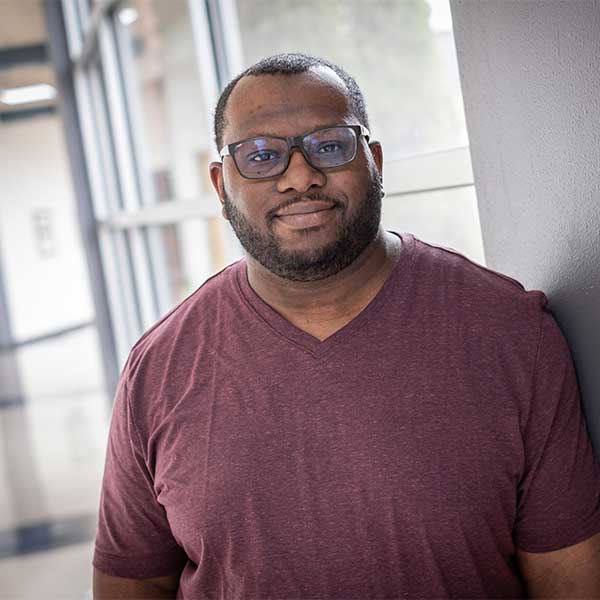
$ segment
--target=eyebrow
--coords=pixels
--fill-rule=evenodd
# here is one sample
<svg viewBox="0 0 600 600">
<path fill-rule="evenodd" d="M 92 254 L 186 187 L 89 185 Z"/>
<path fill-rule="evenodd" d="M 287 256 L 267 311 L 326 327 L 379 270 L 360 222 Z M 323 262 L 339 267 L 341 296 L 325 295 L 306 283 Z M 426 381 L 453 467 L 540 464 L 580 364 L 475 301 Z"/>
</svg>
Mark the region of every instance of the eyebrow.
<svg viewBox="0 0 600 600">
<path fill-rule="evenodd" d="M 266 121 L 272 120 L 279 121 L 285 121 L 289 111 L 282 109 L 278 109 L 249 118 L 242 124 L 248 127 L 249 132 L 239 139 L 248 139 L 261 136 L 286 137 L 275 133 L 265 133 L 264 125 L 261 125 Z M 322 116 L 326 119 L 332 118 L 336 121 L 328 121 L 324 124 L 318 125 L 308 131 L 345 124 L 343 120 L 349 117 L 356 117 L 349 111 L 340 112 L 336 110 L 332 110 L 331 104 L 327 103 L 326 104 L 312 105 L 303 109 L 293 112 L 303 114 L 304 113 L 313 115 L 316 112 L 322 111 Z"/>
<path fill-rule="evenodd" d="M 284 138 L 291 137 L 304 136 L 317 130 L 330 128 L 342 126 L 351 125 L 350 123 L 340 123 L 339 121 L 330 123 L 322 124 L 303 132 L 293 136 L 287 136 L 276 133 L 268 133 L 263 130 L 254 132 L 252 130 L 245 136 L 241 138 L 238 141 L 230 142 L 234 144 L 243 141 L 253 139 L 259 137 L 269 137 Z"/>
</svg>

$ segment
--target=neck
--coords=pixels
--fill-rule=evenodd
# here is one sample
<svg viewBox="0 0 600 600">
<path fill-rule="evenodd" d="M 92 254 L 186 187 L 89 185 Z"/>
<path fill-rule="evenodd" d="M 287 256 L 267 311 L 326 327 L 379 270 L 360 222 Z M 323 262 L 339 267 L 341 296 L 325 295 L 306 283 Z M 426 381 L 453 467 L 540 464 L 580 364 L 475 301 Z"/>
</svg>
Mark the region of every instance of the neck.
<svg viewBox="0 0 600 600">
<path fill-rule="evenodd" d="M 347 267 L 334 275 L 321 280 L 305 282 L 290 281 L 273 274 L 247 254 L 247 265 L 248 281 L 256 293 L 268 304 L 289 320 L 301 326 L 303 323 L 316 328 L 352 318 L 365 307 L 381 288 L 396 263 L 400 250 L 400 241 L 398 237 L 380 229 L 376 237 L 357 259 Z"/>
</svg>

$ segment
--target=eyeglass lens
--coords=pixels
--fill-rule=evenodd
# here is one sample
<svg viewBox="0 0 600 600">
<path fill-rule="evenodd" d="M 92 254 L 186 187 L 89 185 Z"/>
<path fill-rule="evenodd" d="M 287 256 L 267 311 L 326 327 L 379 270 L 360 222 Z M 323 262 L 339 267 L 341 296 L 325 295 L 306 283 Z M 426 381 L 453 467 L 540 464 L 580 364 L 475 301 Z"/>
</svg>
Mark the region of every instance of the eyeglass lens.
<svg viewBox="0 0 600 600">
<path fill-rule="evenodd" d="M 285 170 L 288 162 L 288 145 L 284 139 L 267 137 L 258 137 L 253 139 L 242 142 L 234 148 L 233 152 L 236 163 L 240 171 L 244 176 L 252 178 L 264 178 L 279 175 Z M 354 159 L 357 147 L 357 138 L 354 130 L 346 126 L 319 130 L 306 135 L 302 140 L 303 149 L 311 164 L 317 168 L 329 168 L 342 165 Z"/>
</svg>

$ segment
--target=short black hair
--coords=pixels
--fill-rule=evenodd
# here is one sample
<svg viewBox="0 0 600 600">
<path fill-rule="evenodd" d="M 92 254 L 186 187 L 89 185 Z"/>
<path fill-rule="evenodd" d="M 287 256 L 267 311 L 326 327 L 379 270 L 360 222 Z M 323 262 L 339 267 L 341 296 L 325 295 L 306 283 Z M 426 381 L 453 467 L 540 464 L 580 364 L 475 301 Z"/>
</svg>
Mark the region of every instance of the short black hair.
<svg viewBox="0 0 600 600">
<path fill-rule="evenodd" d="M 231 80 L 221 93 L 215 109 L 214 120 L 214 138 L 218 152 L 221 148 L 223 133 L 226 124 L 225 111 L 229 97 L 239 80 L 246 76 L 256 76 L 268 74 L 275 75 L 288 75 L 304 73 L 313 67 L 324 66 L 333 70 L 342 80 L 346 86 L 351 107 L 362 125 L 369 128 L 368 116 L 364 97 L 355 79 L 342 68 L 325 59 L 301 53 L 283 53 L 267 57 L 261 60 L 248 68 Z"/>
</svg>

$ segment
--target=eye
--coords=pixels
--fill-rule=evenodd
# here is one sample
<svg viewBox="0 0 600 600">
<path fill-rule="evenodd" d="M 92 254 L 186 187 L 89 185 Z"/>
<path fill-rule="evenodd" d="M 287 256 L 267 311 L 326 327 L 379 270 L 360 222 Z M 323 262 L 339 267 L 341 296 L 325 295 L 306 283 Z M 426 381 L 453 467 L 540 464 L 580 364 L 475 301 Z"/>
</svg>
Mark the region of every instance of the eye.
<svg viewBox="0 0 600 600">
<path fill-rule="evenodd" d="M 279 159 L 279 154 L 276 152 L 268 150 L 262 150 L 250 154 L 246 157 L 246 161 L 249 162 L 258 163 L 262 162 L 275 161 Z"/>
<path fill-rule="evenodd" d="M 338 142 L 332 141 L 330 142 L 322 143 L 318 149 L 318 153 L 330 153 L 337 152 L 342 150 L 342 145 Z"/>
</svg>

